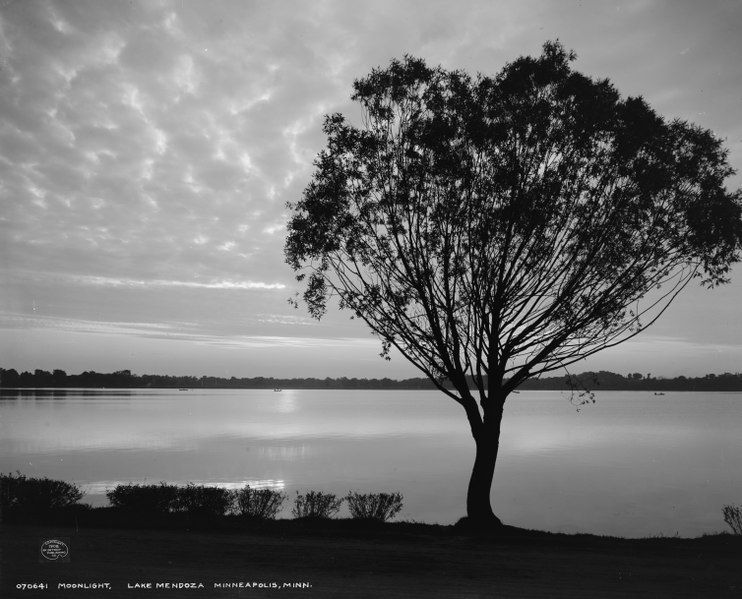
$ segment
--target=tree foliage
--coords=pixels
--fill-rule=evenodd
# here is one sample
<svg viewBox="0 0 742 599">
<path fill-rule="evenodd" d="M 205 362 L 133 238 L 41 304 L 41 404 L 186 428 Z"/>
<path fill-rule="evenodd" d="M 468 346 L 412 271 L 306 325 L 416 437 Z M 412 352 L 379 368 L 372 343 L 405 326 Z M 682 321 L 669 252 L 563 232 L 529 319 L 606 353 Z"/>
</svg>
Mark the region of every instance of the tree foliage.
<svg viewBox="0 0 742 599">
<path fill-rule="evenodd" d="M 325 117 L 326 148 L 318 155 L 313 178 L 293 210 L 285 248 L 287 260 L 305 284 L 303 298 L 314 316 L 321 317 L 331 296 L 364 320 L 382 340 L 385 356 L 393 346 L 434 381 L 451 378 L 457 390 L 440 389 L 466 404 L 465 375 L 472 375 L 484 404 L 493 395 L 505 396 L 527 378 L 558 369 L 629 338 L 653 322 L 692 278 L 709 287 L 727 281 L 730 264 L 738 260 L 742 232 L 739 192 L 728 193 L 723 182 L 733 172 L 721 142 L 711 132 L 683 121 L 662 119 L 641 97 L 622 98 L 609 80 L 590 78 L 571 69 L 575 57 L 556 42 L 549 42 L 540 57 L 520 57 L 493 77 L 429 67 L 424 61 L 408 56 L 355 82 L 353 98 L 362 107 L 363 125 L 354 127 L 340 113 Z"/>
<path fill-rule="evenodd" d="M 296 518 L 327 519 L 332 518 L 339 510 L 342 504 L 343 498 L 338 498 L 335 494 L 318 491 L 309 491 L 302 494 L 297 493 L 292 510 L 292 514 Z"/>
<path fill-rule="evenodd" d="M 41 512 L 68 507 L 77 504 L 85 494 L 76 485 L 62 481 L 46 478 L 27 477 L 19 472 L 17 473 L 0 474 L 0 513 L 5 510 L 11 510 L 31 512 Z"/>
<path fill-rule="evenodd" d="M 238 514 L 246 517 L 260 519 L 274 519 L 287 497 L 285 493 L 272 489 L 253 489 L 248 485 L 235 492 L 235 503 Z"/>
<path fill-rule="evenodd" d="M 403 498 L 402 494 L 397 492 L 387 493 L 370 493 L 362 494 L 354 491 L 349 493 L 346 497 L 350 514 L 353 519 L 365 519 L 385 522 L 391 519 L 399 513 L 403 506 Z"/>
</svg>

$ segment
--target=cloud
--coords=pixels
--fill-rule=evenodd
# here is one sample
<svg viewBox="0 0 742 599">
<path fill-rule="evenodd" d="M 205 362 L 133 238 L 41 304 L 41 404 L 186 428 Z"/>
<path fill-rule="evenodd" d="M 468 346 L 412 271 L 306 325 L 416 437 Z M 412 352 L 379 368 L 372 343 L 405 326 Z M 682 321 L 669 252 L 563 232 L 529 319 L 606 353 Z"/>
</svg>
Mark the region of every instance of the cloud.
<svg viewBox="0 0 742 599">
<path fill-rule="evenodd" d="M 175 321 L 165 322 L 119 322 L 55 317 L 42 315 L 28 315 L 0 312 L 0 328 L 8 330 L 28 329 L 39 330 L 52 330 L 104 335 L 120 335 L 154 339 L 176 340 L 237 348 L 290 348 L 322 350 L 351 349 L 378 347 L 379 341 L 372 338 L 281 335 L 253 335 L 243 334 L 238 331 L 212 331 L 208 323 Z M 292 319 L 281 315 L 264 315 L 260 316 L 255 320 L 259 323 L 286 325 L 295 331 L 297 326 L 311 324 L 296 318 Z"/>
<path fill-rule="evenodd" d="M 644 0 L 627 3 L 528 2 L 359 1 L 287 2 L 121 2 L 41 0 L 5 3 L 0 16 L 0 280 L 5 290 L 0 309 L 29 314 L 34 305 L 59 318 L 96 316 L 103 322 L 166 320 L 208 323 L 211 331 L 252 328 L 262 335 L 289 324 L 259 322 L 251 314 L 274 312 L 288 315 L 276 306 L 276 293 L 291 290 L 291 273 L 282 260 L 287 201 L 296 201 L 309 179 L 314 158 L 322 145 L 321 116 L 336 111 L 359 117 L 349 98 L 353 80 L 407 52 L 445 66 L 492 73 L 520 54 L 538 52 L 543 40 L 558 37 L 579 54 L 578 69 L 613 78 L 623 93 L 643 94 L 664 114 L 695 120 L 728 138 L 733 164 L 742 163 L 742 126 L 737 118 L 742 74 L 739 37 L 730 25 L 740 13 L 732 4 L 701 5 Z M 341 337 L 344 329 L 335 322 L 329 330 Z"/>
<path fill-rule="evenodd" d="M 269 90 L 275 87 L 275 69 L 250 60 L 235 62 L 234 27 L 223 40 L 200 30 L 192 15 L 177 15 L 167 3 L 130 9 L 95 3 L 79 6 L 36 3 L 10 6 L 3 22 L 10 71 L 24 75 L 3 80 L 4 113 L 12 125 L 2 130 L 5 152 L 1 163 L 7 193 L 15 198 L 12 217 L 15 227 L 8 247 L 21 267 L 40 270 L 50 262 L 54 270 L 88 274 L 130 275 L 137 271 L 188 270 L 194 275 L 212 279 L 241 271 L 260 273 L 262 265 L 280 263 L 280 241 L 241 234 L 241 225 L 269 236 L 281 226 L 286 189 L 295 196 L 301 189 L 292 183 L 298 169 L 291 144 L 280 132 L 287 113 L 295 119 L 303 112 L 300 101 L 284 91 L 263 109 L 245 101 L 254 96 L 270 98 Z M 191 239 L 207 239 L 194 259 Z M 38 31 L 42 39 L 27 35 Z"/>
<path fill-rule="evenodd" d="M 285 289 L 287 285 L 280 283 L 269 283 L 258 281 L 225 280 L 206 282 L 167 280 L 156 279 L 148 280 L 107 277 L 76 276 L 71 278 L 78 284 L 108 287 L 151 287 L 182 287 L 198 289 L 224 289 L 228 290 L 265 289 Z"/>
</svg>

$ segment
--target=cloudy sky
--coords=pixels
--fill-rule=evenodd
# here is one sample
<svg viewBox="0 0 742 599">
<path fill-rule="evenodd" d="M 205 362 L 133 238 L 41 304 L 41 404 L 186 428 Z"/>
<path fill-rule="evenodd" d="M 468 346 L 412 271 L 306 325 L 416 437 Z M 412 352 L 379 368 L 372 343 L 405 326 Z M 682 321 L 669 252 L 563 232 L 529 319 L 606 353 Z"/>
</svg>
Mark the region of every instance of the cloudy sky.
<svg viewBox="0 0 742 599">
<path fill-rule="evenodd" d="M 361 324 L 334 310 L 321 322 L 312 321 L 285 301 L 296 291 L 292 275 L 282 258 L 287 201 L 298 199 L 310 176 L 312 160 L 323 144 L 321 115 L 336 111 L 356 115 L 349 98 L 353 79 L 407 52 L 433 63 L 492 74 L 518 55 L 539 53 L 543 41 L 557 38 L 578 53 L 577 70 L 611 78 L 623 94 L 643 94 L 661 114 L 695 121 L 726 139 L 732 165 L 742 168 L 742 35 L 742 5 L 737 1 L 632 0 L 621 2 L 546 0 L 432 2 L 352 0 L 291 2 L 211 1 L 1 0 L 0 13 L 0 367 L 150 372 L 230 376 L 416 376 L 400 357 L 386 363 L 378 357 L 379 344 Z M 671 375 L 742 370 L 742 268 L 735 268 L 736 282 L 711 292 L 694 288 L 681 297 L 661 322 L 630 343 L 592 359 L 582 367 Z M 740 187 L 739 174 L 729 184 Z"/>
</svg>

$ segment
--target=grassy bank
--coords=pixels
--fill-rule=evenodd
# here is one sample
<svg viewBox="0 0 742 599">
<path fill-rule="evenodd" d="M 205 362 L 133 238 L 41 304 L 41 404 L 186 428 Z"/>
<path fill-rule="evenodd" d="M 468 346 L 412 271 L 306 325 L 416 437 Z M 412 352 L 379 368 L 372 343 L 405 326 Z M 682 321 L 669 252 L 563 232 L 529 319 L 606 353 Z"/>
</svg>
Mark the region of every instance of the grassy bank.
<svg viewBox="0 0 742 599">
<path fill-rule="evenodd" d="M 178 515 L 151 521 L 125 519 L 124 513 L 109 508 L 81 513 L 71 519 L 69 514 L 48 519 L 46 524 L 28 523 L 2 525 L 2 597 L 520 597 L 739 597 L 742 592 L 742 574 L 739 567 L 742 537 L 722 534 L 694 539 L 665 538 L 623 539 L 585 535 L 562 535 L 508 528 L 496 535 L 456 527 L 405 523 L 375 523 L 347 520 L 284 520 L 251 522 L 235 517 L 190 521 Z M 70 548 L 69 563 L 40 562 L 39 547 L 43 539 L 65 538 Z M 201 583 L 204 588 L 136 589 L 131 585 Z M 109 582 L 110 590 L 57 588 L 58 583 L 79 584 Z M 16 584 L 46 582 L 48 590 L 18 590 Z M 242 584 L 242 588 L 215 588 L 215 583 Z M 304 586 L 280 588 L 285 582 Z"/>
</svg>

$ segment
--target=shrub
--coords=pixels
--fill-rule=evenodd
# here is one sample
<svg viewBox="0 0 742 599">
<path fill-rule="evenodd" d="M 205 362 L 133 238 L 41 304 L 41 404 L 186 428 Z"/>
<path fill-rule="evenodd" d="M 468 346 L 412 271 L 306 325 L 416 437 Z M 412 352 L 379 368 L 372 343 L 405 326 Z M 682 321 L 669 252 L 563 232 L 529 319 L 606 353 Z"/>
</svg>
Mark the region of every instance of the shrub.
<svg viewBox="0 0 742 599">
<path fill-rule="evenodd" d="M 262 519 L 274 519 L 286 499 L 286 495 L 282 492 L 271 489 L 252 489 L 249 485 L 239 490 L 235 494 L 235 506 L 237 513 L 244 516 Z"/>
<path fill-rule="evenodd" d="M 158 484 L 146 485 L 136 485 L 132 484 L 118 485 L 112 490 L 106 492 L 106 496 L 114 507 L 129 509 L 145 512 L 155 512 L 162 513 L 175 511 L 178 491 L 178 487 L 162 482 Z"/>
<path fill-rule="evenodd" d="M 3 510 L 8 509 L 17 509 L 36 512 L 67 507 L 78 503 L 84 494 L 76 485 L 62 481 L 46 478 L 29 478 L 19 472 L 15 474 L 0 474 L 0 506 Z"/>
<path fill-rule="evenodd" d="M 211 487 L 190 483 L 185 487 L 181 487 L 177 489 L 176 509 L 191 514 L 197 514 L 215 516 L 220 516 L 225 514 L 230 511 L 234 502 L 234 494 L 230 491 L 226 489 L 218 487 Z"/>
<path fill-rule="evenodd" d="M 349 510 L 352 518 L 357 519 L 372 519 L 384 522 L 394 517 L 402 508 L 402 495 L 399 493 L 379 493 L 361 494 L 354 492 L 350 492 L 346 498 L 348 502 Z"/>
<path fill-rule="evenodd" d="M 723 507 L 723 516 L 726 523 L 732 530 L 735 535 L 742 535 L 742 506 L 728 505 Z"/>
<path fill-rule="evenodd" d="M 330 518 L 338 512 L 343 500 L 342 498 L 338 499 L 335 494 L 314 491 L 310 491 L 304 494 L 297 494 L 292 511 L 295 518 Z"/>
</svg>

